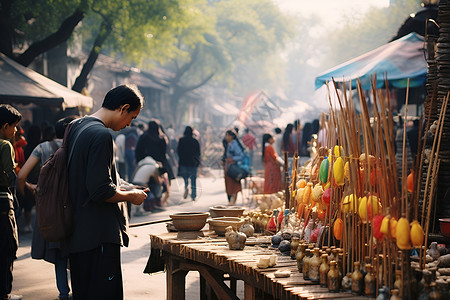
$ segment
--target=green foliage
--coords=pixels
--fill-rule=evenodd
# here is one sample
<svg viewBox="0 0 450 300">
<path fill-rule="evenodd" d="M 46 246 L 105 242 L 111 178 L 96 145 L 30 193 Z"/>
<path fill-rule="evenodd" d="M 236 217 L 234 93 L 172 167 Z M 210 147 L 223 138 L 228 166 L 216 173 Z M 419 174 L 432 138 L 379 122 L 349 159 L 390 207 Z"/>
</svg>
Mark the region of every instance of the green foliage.
<svg viewBox="0 0 450 300">
<path fill-rule="evenodd" d="M 8 23 L 16 32 L 16 46 L 22 46 L 25 44 L 43 39 L 58 29 L 62 21 L 74 12 L 78 6 L 87 9 L 87 0 L 17 0 L 12 1 L 11 18 Z"/>
</svg>

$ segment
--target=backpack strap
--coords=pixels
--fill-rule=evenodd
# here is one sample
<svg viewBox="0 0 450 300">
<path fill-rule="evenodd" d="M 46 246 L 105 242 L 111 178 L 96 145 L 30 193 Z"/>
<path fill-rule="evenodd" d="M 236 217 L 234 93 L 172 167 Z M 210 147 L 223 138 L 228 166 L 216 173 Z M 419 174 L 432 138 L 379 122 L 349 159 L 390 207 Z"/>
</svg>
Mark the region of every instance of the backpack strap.
<svg viewBox="0 0 450 300">
<path fill-rule="evenodd" d="M 84 130 L 94 125 L 98 124 L 98 122 L 94 121 L 90 122 L 86 122 L 84 126 L 82 125 L 80 125 L 84 127 L 81 127 L 75 136 L 72 147 L 70 150 L 69 155 L 67 161 L 67 166 L 69 166 L 71 159 L 72 158 L 76 143 L 79 137 Z M 65 133 L 65 134 L 63 143 L 65 147 L 67 142 L 66 143 L 68 133 L 70 130 L 72 126 L 72 123 L 69 124 L 70 128 L 67 129 Z"/>
</svg>

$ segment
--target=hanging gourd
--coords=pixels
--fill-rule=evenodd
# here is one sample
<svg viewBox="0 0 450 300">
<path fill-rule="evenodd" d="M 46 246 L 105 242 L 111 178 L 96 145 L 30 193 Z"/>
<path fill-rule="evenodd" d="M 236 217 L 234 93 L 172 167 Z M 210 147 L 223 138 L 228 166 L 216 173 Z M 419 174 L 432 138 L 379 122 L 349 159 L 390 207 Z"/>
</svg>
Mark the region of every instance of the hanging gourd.
<svg viewBox="0 0 450 300">
<path fill-rule="evenodd" d="M 372 222 L 373 230 L 373 234 L 376 239 L 381 241 L 383 237 L 383 233 L 381 232 L 381 228 L 384 217 L 379 215 L 375 215 L 377 216 L 374 216 Z"/>
<path fill-rule="evenodd" d="M 349 162 L 347 161 L 344 166 L 344 177 L 348 179 L 346 180 L 350 180 L 350 175 Z"/>
<path fill-rule="evenodd" d="M 398 223 L 396 219 L 393 217 L 391 218 L 390 218 L 389 222 L 389 226 L 391 238 L 396 239 L 396 231 L 397 223 Z"/>
<path fill-rule="evenodd" d="M 374 215 L 378 215 L 381 211 L 381 205 L 378 198 L 374 195 L 369 195 L 371 196 L 361 198 L 360 200 L 358 213 L 360 217 L 363 221 L 370 220 L 372 219 Z"/>
<path fill-rule="evenodd" d="M 303 202 L 303 196 L 305 188 L 301 188 L 297 189 L 295 197 L 296 203 L 300 203 Z"/>
<path fill-rule="evenodd" d="M 313 184 L 310 181 L 306 186 L 303 193 L 303 203 L 307 204 L 305 205 L 309 204 L 311 199 L 310 200 L 312 187 Z"/>
<path fill-rule="evenodd" d="M 398 248 L 402 250 L 406 250 L 411 249 L 410 242 L 410 225 L 408 220 L 404 217 L 403 217 L 398 220 L 396 228 L 396 243 Z"/>
<path fill-rule="evenodd" d="M 385 216 L 382 221 L 380 230 L 384 235 L 388 235 L 389 231 L 390 216 Z"/>
<path fill-rule="evenodd" d="M 356 212 L 358 207 L 357 203 L 358 203 L 357 199 L 355 194 L 352 194 L 345 196 L 343 202 L 342 200 L 341 209 L 344 213 L 352 212 Z"/>
<path fill-rule="evenodd" d="M 417 220 L 414 220 L 411 224 L 410 237 L 412 244 L 415 248 L 418 248 L 422 246 L 424 241 L 424 232 L 421 226 Z"/>
<path fill-rule="evenodd" d="M 335 162 L 333 166 L 334 175 L 334 179 L 337 186 L 341 186 L 344 185 L 344 162 L 342 158 L 340 157 L 338 157 Z"/>
<path fill-rule="evenodd" d="M 331 188 L 329 188 L 325 190 L 322 196 L 322 201 L 324 205 L 328 206 L 330 205 L 331 197 Z"/>
<path fill-rule="evenodd" d="M 311 200 L 315 202 L 321 202 L 323 194 L 324 193 L 323 188 L 320 184 L 316 184 L 312 190 L 311 196 Z"/>
<path fill-rule="evenodd" d="M 301 202 L 298 204 L 297 211 L 297 215 L 300 220 L 303 218 L 303 214 L 305 210 L 305 204 Z"/>
<path fill-rule="evenodd" d="M 342 236 L 343 228 L 343 222 L 341 218 L 337 218 L 334 223 L 333 230 L 334 237 L 338 240 L 341 240 Z"/>
<path fill-rule="evenodd" d="M 327 183 L 328 179 L 329 163 L 329 161 L 326 157 L 322 162 L 320 166 L 319 173 L 319 180 L 323 183 Z"/>
<path fill-rule="evenodd" d="M 414 189 L 414 172 L 412 169 L 411 172 L 407 177 L 407 188 L 408 192 L 412 193 Z"/>
<path fill-rule="evenodd" d="M 297 181 L 296 187 L 297 189 L 302 188 L 304 188 L 306 185 L 307 184 L 305 179 L 299 179 L 301 180 Z"/>
</svg>

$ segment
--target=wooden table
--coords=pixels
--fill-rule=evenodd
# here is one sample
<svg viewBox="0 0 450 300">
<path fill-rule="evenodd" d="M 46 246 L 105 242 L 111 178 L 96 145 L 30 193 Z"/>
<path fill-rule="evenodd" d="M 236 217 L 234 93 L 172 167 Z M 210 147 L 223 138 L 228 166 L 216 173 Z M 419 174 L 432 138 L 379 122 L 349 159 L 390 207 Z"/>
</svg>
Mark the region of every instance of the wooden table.
<svg viewBox="0 0 450 300">
<path fill-rule="evenodd" d="M 296 261 L 287 256 L 283 256 L 275 249 L 267 248 L 271 237 L 254 237 L 247 240 L 245 248 L 241 251 L 229 250 L 225 238 L 215 235 L 209 231 L 196 232 L 165 233 L 156 235 L 150 235 L 151 245 L 151 256 L 144 272 L 149 273 L 162 270 L 162 258 L 165 264 L 167 287 L 167 300 L 178 300 L 185 299 L 185 277 L 189 271 L 198 271 L 200 275 L 200 299 L 239 299 L 236 295 L 236 280 L 244 280 L 244 299 L 368 299 L 365 297 L 357 297 L 349 293 L 329 293 L 327 288 L 322 288 L 318 285 L 304 279 L 297 269 Z M 256 266 L 260 256 L 274 254 L 278 254 L 278 261 L 276 267 L 261 269 Z M 287 278 L 275 278 L 274 273 L 278 270 L 291 270 L 291 276 Z M 230 280 L 230 287 L 224 282 Z M 159 264 L 159 268 L 155 268 L 155 264 Z"/>
</svg>

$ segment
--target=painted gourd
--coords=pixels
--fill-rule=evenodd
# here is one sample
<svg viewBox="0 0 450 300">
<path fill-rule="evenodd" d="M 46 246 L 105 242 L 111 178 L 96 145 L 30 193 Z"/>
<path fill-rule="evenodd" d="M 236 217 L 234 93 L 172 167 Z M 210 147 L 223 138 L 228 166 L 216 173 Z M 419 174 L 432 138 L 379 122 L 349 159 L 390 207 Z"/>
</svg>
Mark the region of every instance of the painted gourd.
<svg viewBox="0 0 450 300">
<path fill-rule="evenodd" d="M 305 179 L 301 179 L 297 182 L 296 187 L 298 188 L 296 189 L 303 188 L 305 187 L 307 183 L 306 183 Z"/>
<path fill-rule="evenodd" d="M 356 195 L 352 194 L 345 196 L 343 201 L 341 205 L 341 210 L 345 213 L 352 212 L 356 212 L 359 206 L 358 205 L 358 201 L 356 197 Z"/>
<path fill-rule="evenodd" d="M 320 166 L 319 173 L 319 178 L 322 183 L 327 183 L 328 179 L 329 161 L 326 157 L 322 162 Z"/>
<path fill-rule="evenodd" d="M 381 205 L 379 202 L 378 197 L 377 197 L 373 195 L 369 195 L 371 196 L 361 198 L 360 200 L 358 213 L 360 217 L 363 221 L 366 221 L 367 219 L 371 220 L 372 219 L 374 215 L 378 215 L 381 210 Z"/>
<path fill-rule="evenodd" d="M 325 190 L 322 196 L 322 201 L 324 205 L 328 206 L 330 205 L 331 197 L 331 188 L 329 188 Z"/>
<path fill-rule="evenodd" d="M 418 248 L 422 246 L 424 241 L 424 232 L 421 226 L 417 220 L 414 220 L 411 224 L 410 238 L 413 246 L 416 248 Z"/>
<path fill-rule="evenodd" d="M 380 230 L 382 234 L 387 235 L 388 235 L 389 231 L 389 224 L 390 216 L 385 216 L 382 221 Z"/>
<path fill-rule="evenodd" d="M 396 237 L 396 232 L 397 222 L 398 224 L 397 220 L 392 217 L 389 221 L 389 225 L 391 238 L 395 239 Z"/>
<path fill-rule="evenodd" d="M 319 202 L 323 199 L 322 198 L 324 192 L 322 186 L 320 184 L 316 184 L 312 190 L 311 195 L 311 200 L 315 202 Z"/>
<path fill-rule="evenodd" d="M 410 242 L 410 226 L 409 221 L 405 218 L 403 217 L 398 220 L 396 228 L 396 243 L 398 248 L 402 250 L 406 250 L 411 249 Z"/>
<path fill-rule="evenodd" d="M 347 161 L 344 166 L 344 177 L 348 179 L 346 180 L 350 180 L 350 175 L 349 162 Z"/>
<path fill-rule="evenodd" d="M 344 185 L 344 162 L 342 158 L 340 157 L 338 157 L 335 162 L 333 167 L 334 175 L 334 179 L 337 186 L 341 186 Z"/>
<path fill-rule="evenodd" d="M 373 217 L 372 223 L 373 229 L 373 233 L 374 237 L 378 240 L 382 240 L 383 236 L 383 233 L 381 232 L 381 228 L 384 217 L 379 215 L 377 215 Z"/>
<path fill-rule="evenodd" d="M 407 177 L 407 188 L 408 192 L 412 193 L 414 189 L 414 171 L 411 170 L 411 172 Z"/>
<path fill-rule="evenodd" d="M 333 230 L 334 237 L 338 240 L 341 240 L 342 236 L 343 228 L 343 223 L 342 219 L 338 218 L 337 218 L 334 223 Z"/>
</svg>

